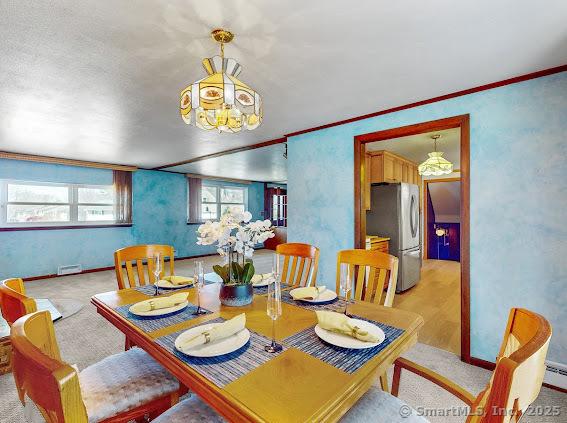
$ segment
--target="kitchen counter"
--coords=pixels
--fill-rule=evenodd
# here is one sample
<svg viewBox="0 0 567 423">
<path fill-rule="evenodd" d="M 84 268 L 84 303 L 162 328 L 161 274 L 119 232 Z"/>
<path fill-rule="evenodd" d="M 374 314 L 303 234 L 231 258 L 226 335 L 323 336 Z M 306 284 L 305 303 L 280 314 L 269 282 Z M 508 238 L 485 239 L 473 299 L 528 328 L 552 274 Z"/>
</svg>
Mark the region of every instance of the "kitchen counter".
<svg viewBox="0 0 567 423">
<path fill-rule="evenodd" d="M 366 242 L 381 242 L 388 241 L 391 239 L 388 237 L 384 237 L 372 235 L 367 235 L 366 238 Z"/>
<path fill-rule="evenodd" d="M 375 250 L 380 251 L 385 253 L 389 253 L 389 245 L 390 237 L 384 237 L 372 235 L 366 235 L 366 250 Z"/>
</svg>

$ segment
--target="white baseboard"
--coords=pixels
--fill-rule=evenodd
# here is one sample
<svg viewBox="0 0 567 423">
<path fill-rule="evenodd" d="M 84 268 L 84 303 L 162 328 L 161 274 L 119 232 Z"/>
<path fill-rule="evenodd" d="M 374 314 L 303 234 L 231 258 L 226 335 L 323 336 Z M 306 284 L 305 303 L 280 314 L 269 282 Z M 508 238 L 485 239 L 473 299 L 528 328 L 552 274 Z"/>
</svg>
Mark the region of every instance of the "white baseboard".
<svg viewBox="0 0 567 423">
<path fill-rule="evenodd" d="M 567 389 L 567 365 L 560 363 L 550 361 L 546 361 L 547 368 L 544 377 L 544 382 L 551 385 L 564 389 Z"/>
</svg>

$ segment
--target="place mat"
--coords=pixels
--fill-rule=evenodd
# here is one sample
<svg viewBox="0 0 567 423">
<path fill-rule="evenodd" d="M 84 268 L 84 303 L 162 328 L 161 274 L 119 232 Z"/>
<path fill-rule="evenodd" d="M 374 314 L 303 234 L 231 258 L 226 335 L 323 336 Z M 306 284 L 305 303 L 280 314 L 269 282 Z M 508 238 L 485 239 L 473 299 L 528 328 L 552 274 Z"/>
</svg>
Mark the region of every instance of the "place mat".
<svg viewBox="0 0 567 423">
<path fill-rule="evenodd" d="M 288 291 L 282 291 L 282 302 L 283 302 L 314 311 L 323 310 L 334 311 L 339 312 L 343 312 L 345 308 L 346 302 L 344 299 L 339 297 L 334 300 L 323 303 L 315 304 L 303 301 L 295 301 Z M 354 301 L 350 299 L 349 304 L 355 303 Z"/>
<path fill-rule="evenodd" d="M 155 286 L 152 284 L 148 285 L 138 286 L 132 288 L 148 296 L 153 296 L 155 292 Z M 178 290 L 189 289 L 193 288 L 194 286 L 195 285 L 189 286 L 175 288 L 159 288 L 159 295 L 166 295 L 170 292 L 174 292 Z M 205 285 L 213 284 L 217 282 L 209 281 L 205 281 Z"/>
<path fill-rule="evenodd" d="M 197 310 L 197 306 L 191 303 L 184 309 L 164 316 L 156 317 L 144 317 L 135 315 L 129 312 L 129 308 L 132 304 L 125 305 L 115 308 L 114 310 L 124 317 L 130 322 L 145 332 L 150 332 L 185 321 L 191 320 L 199 316 L 191 314 Z M 210 310 L 200 308 L 208 314 L 212 313 Z"/>
<path fill-rule="evenodd" d="M 354 318 L 368 321 L 380 327 L 384 332 L 386 336 L 384 341 L 376 347 L 358 350 L 339 347 L 330 344 L 320 339 L 316 334 L 313 326 L 287 338 L 283 341 L 287 346 L 296 348 L 337 368 L 351 374 L 355 372 L 367 362 L 383 350 L 402 334 L 404 330 L 358 316 L 351 316 Z"/>
<path fill-rule="evenodd" d="M 254 294 L 257 295 L 263 295 L 267 294 L 268 290 L 268 286 L 265 286 L 261 287 L 254 287 Z M 291 286 L 286 284 L 281 284 L 281 288 L 282 292 L 283 290 L 291 288 Z"/>
<path fill-rule="evenodd" d="M 175 349 L 175 339 L 186 330 L 182 330 L 156 339 L 157 343 L 173 354 L 209 380 L 221 388 L 241 377 L 277 356 L 287 349 L 284 346 L 281 352 L 275 353 L 269 353 L 264 350 L 264 346 L 271 344 L 271 339 L 250 330 L 250 339 L 248 343 L 238 350 L 221 356 L 206 358 L 188 356 L 180 352 Z M 217 318 L 205 323 L 221 323 L 226 319 Z"/>
</svg>

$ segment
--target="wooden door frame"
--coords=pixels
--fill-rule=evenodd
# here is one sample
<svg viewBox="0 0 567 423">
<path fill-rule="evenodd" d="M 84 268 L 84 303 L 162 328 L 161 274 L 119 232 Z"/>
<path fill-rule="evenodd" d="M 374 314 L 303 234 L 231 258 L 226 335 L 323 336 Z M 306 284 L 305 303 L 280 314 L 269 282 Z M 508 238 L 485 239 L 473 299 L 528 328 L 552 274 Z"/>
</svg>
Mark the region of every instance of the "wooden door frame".
<svg viewBox="0 0 567 423">
<path fill-rule="evenodd" d="M 365 134 L 354 136 L 354 207 L 355 211 L 354 238 L 355 248 L 365 248 L 366 220 L 366 215 L 364 207 L 364 192 L 362 188 L 366 180 L 365 149 L 365 144 L 378 141 L 430 132 L 456 128 L 460 128 L 461 207 L 460 213 L 461 227 L 461 361 L 471 363 L 470 348 L 470 116 L 467 114 L 426 122 Z"/>
<path fill-rule="evenodd" d="M 428 239 L 427 212 L 428 186 L 430 183 L 453 182 L 461 181 L 461 177 L 453 177 L 451 178 L 441 178 L 437 179 L 423 180 L 423 204 L 422 208 L 423 212 L 423 228 L 424 232 L 423 247 L 423 259 L 429 259 L 428 248 Z"/>
</svg>

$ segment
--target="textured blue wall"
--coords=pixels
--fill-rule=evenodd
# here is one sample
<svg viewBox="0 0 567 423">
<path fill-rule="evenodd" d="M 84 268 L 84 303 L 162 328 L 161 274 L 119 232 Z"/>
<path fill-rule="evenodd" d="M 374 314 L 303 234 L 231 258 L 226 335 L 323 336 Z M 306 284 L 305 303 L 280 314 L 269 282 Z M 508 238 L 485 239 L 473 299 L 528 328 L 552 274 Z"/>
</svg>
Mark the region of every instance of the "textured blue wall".
<svg viewBox="0 0 567 423">
<path fill-rule="evenodd" d="M 215 247 L 196 245 L 196 230 L 199 225 L 187 225 L 187 187 L 185 175 L 154 171 L 140 170 L 133 175 L 133 227 L 127 227 L 57 230 L 0 232 L 0 279 L 11 277 L 26 277 L 56 273 L 58 266 L 66 264 L 81 264 L 84 269 L 113 266 L 113 252 L 117 249 L 128 245 L 154 243 L 172 244 L 180 256 L 187 256 L 214 253 Z M 112 171 L 105 170 L 0 159 L 0 179 L 8 179 L 95 184 L 112 184 Z M 248 207 L 255 219 L 263 219 L 263 183 L 248 184 Z"/>
<path fill-rule="evenodd" d="M 548 357 L 553 361 L 567 362 L 567 204 L 567 72 L 490 90 L 305 134 L 288 139 L 288 241 L 313 243 L 321 248 L 319 280 L 334 288 L 336 254 L 338 250 L 352 248 L 354 243 L 353 166 L 353 136 L 361 134 L 464 114 L 470 114 L 471 124 L 471 354 L 476 357 L 493 361 L 496 356 L 510 308 L 520 306 L 541 313 L 550 320 L 555 329 Z"/>
</svg>

